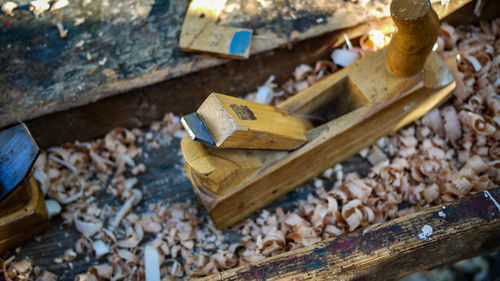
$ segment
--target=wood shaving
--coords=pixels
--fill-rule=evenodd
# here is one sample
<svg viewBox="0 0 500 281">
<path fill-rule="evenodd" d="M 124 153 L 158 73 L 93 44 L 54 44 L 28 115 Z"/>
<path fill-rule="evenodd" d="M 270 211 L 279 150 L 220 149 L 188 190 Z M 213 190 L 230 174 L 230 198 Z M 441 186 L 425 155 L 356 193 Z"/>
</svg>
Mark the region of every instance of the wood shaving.
<svg viewBox="0 0 500 281">
<path fill-rule="evenodd" d="M 48 271 L 43 271 L 41 275 L 35 280 L 38 281 L 56 281 L 58 280 L 58 276 L 53 273 L 52 273 Z"/>
<path fill-rule="evenodd" d="M 8 2 L 3 3 L 1 8 L 2 12 L 8 15 L 9 16 L 14 16 L 14 11 L 18 6 L 18 4 L 14 2 L 10 1 L 6 1 Z"/>
<path fill-rule="evenodd" d="M 95 253 L 101 263 L 76 276 L 75 280 L 145 280 L 147 267 L 154 266 L 155 279 L 159 268 L 144 259 L 146 250 L 157 253 L 161 280 L 185 279 L 204 276 L 253 262 L 370 225 L 415 212 L 423 208 L 458 199 L 471 194 L 484 191 L 500 184 L 500 134 L 498 129 L 500 121 L 499 79 L 500 49 L 500 19 L 474 26 L 463 26 L 456 28 L 445 24 L 441 25 L 438 51 L 447 61 L 457 80 L 457 88 L 451 101 L 431 111 L 421 119 L 391 135 L 381 139 L 359 153 L 373 165 L 364 178 L 354 173 L 346 173 L 340 165 L 325 171 L 324 176 L 335 181 L 330 187 L 318 179 L 316 192 L 299 201 L 296 208 L 285 211 L 278 207 L 273 213 L 263 209 L 255 219 L 246 219 L 231 230 L 242 237 L 239 241 L 229 243 L 207 218 L 199 215 L 193 203 L 180 203 L 167 206 L 160 201 L 149 205 L 147 211 L 135 214 L 135 207 L 142 197 L 142 192 L 134 186 L 139 182 L 135 176 L 146 171 L 146 167 L 137 160 L 142 151 L 135 146 L 136 142 L 144 142 L 152 147 L 159 147 L 182 133 L 177 116 L 168 113 L 163 120 L 153 122 L 147 132 L 117 128 L 103 138 L 90 142 L 68 144 L 42 152 L 35 165 L 35 176 L 48 197 L 64 204 L 61 216 L 65 224 L 73 224 L 84 235 L 58 260 L 62 262 Z M 314 67 L 302 65 L 297 68 L 289 80 L 276 89 L 272 85 L 272 104 L 276 104 L 339 69 L 333 61 L 319 61 Z M 15 261 L 13 256 L 3 263 L 5 280 L 28 279 L 33 270 L 29 260 Z M 96 206 L 92 197 L 100 190 L 104 190 L 124 203 L 120 206 Z M 364 50 L 350 49 L 361 56 L 379 46 L 373 35 L 367 34 L 363 37 Z M 429 228 L 422 229 L 423 238 L 430 239 Z"/>
</svg>

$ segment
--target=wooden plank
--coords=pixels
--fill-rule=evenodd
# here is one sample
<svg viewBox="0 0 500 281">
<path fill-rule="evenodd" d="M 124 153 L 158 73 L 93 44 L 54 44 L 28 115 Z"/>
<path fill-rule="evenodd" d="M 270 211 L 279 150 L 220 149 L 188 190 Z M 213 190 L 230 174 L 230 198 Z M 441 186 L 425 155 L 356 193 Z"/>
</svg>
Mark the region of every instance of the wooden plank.
<svg viewBox="0 0 500 281">
<path fill-rule="evenodd" d="M 250 29 L 218 25 L 217 22 L 222 11 L 226 3 L 226 0 L 192 0 L 187 10 L 182 29 L 179 42 L 180 49 L 184 51 L 196 52 L 212 54 L 224 57 L 239 59 L 246 59 L 249 55 L 252 30 Z"/>
<path fill-rule="evenodd" d="M 332 280 L 393 280 L 413 272 L 424 270 L 445 263 L 449 263 L 500 249 L 500 187 L 489 191 L 485 191 L 461 200 L 425 209 L 419 212 L 333 238 L 302 248 L 281 254 L 264 260 L 212 275 L 201 280 Z"/>
<path fill-rule="evenodd" d="M 132 33 L 124 26 L 126 33 L 112 29 L 104 23 L 85 26 L 81 25 L 70 30 L 68 42 L 57 39 L 56 29 L 44 33 L 52 41 L 43 47 L 30 46 L 31 50 L 45 51 L 58 55 L 47 61 L 47 69 L 52 69 L 51 73 L 60 72 L 60 61 L 79 62 L 78 66 L 65 76 L 68 80 L 58 79 L 58 84 L 46 89 L 52 82 L 46 79 L 35 79 L 31 71 L 37 69 L 25 52 L 15 55 L 11 49 L 9 53 L 0 53 L 7 60 L 1 62 L 10 62 L 15 56 L 17 61 L 24 61 L 23 66 L 33 66 L 28 69 L 4 67 L 4 74 L 9 74 L 10 83 L 18 83 L 25 86 L 20 79 L 31 79 L 32 86 L 23 88 L 6 86 L 0 90 L 1 115 L 0 122 L 9 123 L 30 119 L 27 123 L 34 136 L 41 147 L 48 147 L 77 139 L 86 140 L 101 136 L 115 127 L 135 127 L 147 125 L 153 120 L 160 119 L 165 113 L 170 111 L 180 114 L 186 114 L 195 110 L 211 91 L 216 91 L 234 95 L 242 95 L 255 90 L 256 86 L 265 82 L 270 75 L 275 75 L 277 84 L 286 81 L 295 67 L 301 63 L 312 64 L 319 59 L 328 59 L 332 49 L 343 42 L 345 32 L 351 39 L 373 28 L 387 30 L 387 25 L 392 28 L 392 22 L 388 17 L 383 20 L 375 19 L 364 24 L 335 32 L 327 32 L 322 36 L 311 35 L 298 41 L 289 37 L 281 47 L 270 52 L 261 52 L 252 56 L 246 61 L 230 61 L 193 55 L 181 55 L 172 49 L 172 56 L 168 56 L 166 48 L 174 48 L 168 34 L 166 41 L 157 46 L 150 42 L 150 54 L 161 53 L 166 56 L 143 56 L 131 61 L 139 51 L 133 43 L 139 40 L 135 38 L 155 38 L 166 31 L 169 35 L 175 25 L 174 21 L 179 15 L 174 12 L 179 10 L 177 0 L 173 0 L 170 6 L 160 0 L 155 7 L 153 16 L 146 20 L 160 31 L 143 34 L 146 30 L 142 28 Z M 117 56 L 107 57 L 107 62 L 118 66 L 119 60 L 123 60 L 117 80 L 131 79 L 135 72 L 142 69 L 131 65 L 150 65 L 152 61 L 162 65 L 168 64 L 183 72 L 165 72 L 154 79 L 146 75 L 140 82 L 117 88 L 110 87 L 104 96 L 100 87 L 86 85 L 104 82 L 101 73 L 80 73 L 87 63 L 71 56 L 85 56 L 87 51 L 113 53 L 118 49 L 112 46 L 115 34 L 119 34 L 126 44 L 122 44 L 119 49 L 124 48 L 131 51 Z M 22 40 L 27 41 L 39 31 L 34 30 L 27 34 L 10 32 L 0 34 L 0 40 L 5 40 L 5 46 L 20 44 L 18 36 L 23 35 Z M 286 18 L 281 26 L 289 28 L 297 26 L 294 21 L 312 22 L 307 18 L 325 19 L 313 13 L 303 13 L 295 19 L 287 16 L 288 10 L 283 14 Z M 470 0 L 459 0 L 450 2 L 448 14 Z M 90 27 L 97 28 L 89 39 L 79 39 Z M 67 44 L 68 51 L 52 50 L 57 46 L 61 47 L 61 42 Z M 70 125 L 61 130 L 59 120 L 69 120 Z M 201 59 L 218 60 L 218 64 L 201 63 Z M 107 30 L 105 38 L 94 36 L 102 30 Z M 258 19 L 262 22 L 269 11 L 265 10 Z M 83 47 L 77 48 L 73 45 L 82 41 L 86 42 Z M 142 58 L 152 59 L 143 64 L 136 62 Z M 45 25 L 36 25 L 25 23 L 32 28 L 40 28 Z M 19 25 L 30 19 L 21 17 Z M 78 13 L 77 9 L 68 6 L 72 13 Z M 47 21 L 48 17 L 40 17 L 39 21 Z M 270 41 L 262 36 L 259 41 Z M 91 79 L 90 74 L 97 75 L 96 79 Z M 164 66 L 150 70 L 162 70 Z M 131 28 L 138 23 L 131 22 Z M 102 14 L 109 12 L 103 9 Z M 92 66 L 97 67 L 94 60 Z M 13 115 L 12 119 L 5 118 Z"/>
<path fill-rule="evenodd" d="M 2 87 L 0 97 L 0 127 L 22 120 L 28 120 L 42 115 L 83 105 L 120 93 L 212 67 L 228 63 L 227 59 L 187 54 L 179 51 L 178 41 L 188 2 L 180 0 L 166 1 L 97 0 L 85 5 L 74 2 L 59 10 L 47 12 L 36 18 L 28 11 L 16 11 L 14 18 L 0 13 L 0 21 L 6 23 L 0 34 L 0 65 L 4 71 L 0 76 Z M 270 6 L 263 7 L 255 0 L 249 2 L 234 2 L 231 10 L 223 10 L 218 24 L 230 26 L 242 26 L 253 30 L 259 39 L 253 40 L 250 53 L 255 54 L 274 49 L 280 46 L 340 29 L 354 26 L 368 20 L 385 17 L 384 0 L 370 1 L 364 10 L 358 4 L 337 0 L 329 1 L 319 5 L 313 0 L 306 2 L 285 2 L 273 0 Z M 60 37 L 54 22 L 61 22 L 69 32 L 65 38 Z M 256 6 L 258 10 L 244 9 L 246 3 Z M 75 19 L 79 20 L 75 26 Z"/>
<path fill-rule="evenodd" d="M 0 80 L 4 86 L 0 91 L 0 128 L 21 121 L 85 105 L 120 93 L 217 66 L 224 70 L 228 60 L 185 54 L 178 51 L 177 43 L 187 2 L 178 0 L 162 1 L 105 0 L 96 0 L 90 5 L 82 6 L 72 2 L 63 9 L 46 13 L 36 19 L 29 11 L 17 11 L 14 18 L 0 13 L 0 21 L 5 23 L 0 34 L 0 64 L 3 70 Z M 272 0 L 273 4 L 262 8 L 257 0 L 251 0 L 247 5 L 260 7 L 256 10 L 245 9 L 243 3 L 235 2 L 232 11 L 223 11 L 220 24 L 252 27 L 256 36 L 251 48 L 251 54 L 256 54 L 341 29 L 387 16 L 379 1 L 371 1 L 362 10 L 359 5 L 339 0 L 325 2 L 319 6 L 315 1 L 305 2 L 283 2 Z M 69 32 L 65 38 L 60 38 L 54 22 L 61 21 Z M 453 0 L 450 5 L 449 12 L 471 0 Z M 266 81 L 260 69 L 255 75 Z M 122 126 L 135 120 L 124 118 Z M 84 20 L 82 24 L 74 25 L 75 19 Z M 228 77 L 231 73 L 219 73 L 219 77 Z M 248 63 L 245 68 L 253 68 L 255 64 Z M 96 115 L 84 116 L 90 119 Z M 190 97 L 194 92 L 186 92 Z M 101 127 L 109 123 L 103 121 Z M 281 17 L 275 17 L 279 11 Z M 281 7 L 278 12 L 274 7 Z"/>
</svg>

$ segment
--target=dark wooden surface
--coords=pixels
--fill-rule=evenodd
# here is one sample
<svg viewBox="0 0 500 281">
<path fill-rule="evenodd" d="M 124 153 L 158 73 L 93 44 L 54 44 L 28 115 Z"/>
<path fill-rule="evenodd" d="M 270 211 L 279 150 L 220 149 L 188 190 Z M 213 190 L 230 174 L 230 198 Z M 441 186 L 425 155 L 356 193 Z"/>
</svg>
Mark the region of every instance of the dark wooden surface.
<svg viewBox="0 0 500 281">
<path fill-rule="evenodd" d="M 280 37 L 279 41 L 261 38 L 254 42 L 263 49 L 284 45 L 271 51 L 257 52 L 246 61 L 231 61 L 184 53 L 177 51 L 173 53 L 170 63 L 177 66 L 171 72 L 183 70 L 167 80 L 166 75 L 162 76 L 165 81 L 156 83 L 146 75 L 132 79 L 133 72 L 123 78 L 114 78 L 126 84 L 134 80 L 134 85 L 107 88 L 106 93 L 100 93 L 104 86 L 97 85 L 88 92 L 78 92 L 71 85 L 65 86 L 63 81 L 46 81 L 47 89 L 38 89 L 37 79 L 29 79 L 30 72 L 23 73 L 18 70 L 13 74 L 4 73 L 5 83 L 33 83 L 33 87 L 26 86 L 27 92 L 20 91 L 15 87 L 0 87 L 0 127 L 17 118 L 21 120 L 32 119 L 26 122 L 41 147 L 47 147 L 77 139 L 86 140 L 101 136 L 117 126 L 128 127 L 139 127 L 161 118 L 167 112 L 171 111 L 178 114 L 184 114 L 194 111 L 211 91 L 215 91 L 232 95 L 242 95 L 255 90 L 257 86 L 265 82 L 270 75 L 275 75 L 278 83 L 286 81 L 295 67 L 301 63 L 312 64 L 320 58 L 328 59 L 333 47 L 343 42 L 345 32 L 352 39 L 371 29 L 392 29 L 391 18 L 375 19 L 352 28 L 331 32 L 318 36 L 323 30 L 318 31 L 313 28 L 317 26 L 330 30 L 336 28 L 322 24 L 313 25 L 309 23 L 313 14 L 299 13 L 304 16 L 294 20 L 283 14 L 283 21 L 301 23 L 315 32 L 296 33 L 292 30 L 290 34 L 306 37 L 308 40 L 299 40 L 294 37 Z M 110 33 L 107 40 L 95 35 L 88 39 L 88 44 L 73 50 L 73 54 L 84 56 L 94 41 L 116 41 Z M 0 63 L 23 62 L 25 54 L 11 54 L 2 52 L 4 46 L 0 44 Z M 105 56 L 109 59 L 103 67 L 94 61 L 87 62 L 85 58 L 78 58 L 80 63 L 91 64 L 101 73 L 112 60 L 117 60 L 124 57 Z M 62 62 L 57 64 L 49 60 L 48 75 L 61 68 L 72 69 L 72 60 L 66 65 Z M 272 20 L 268 25 L 258 24 L 264 34 L 269 26 L 271 31 L 282 28 L 277 22 L 280 18 Z M 447 13 L 452 11 L 472 0 L 452 0 Z M 0 40 L 8 41 L 10 37 L 16 37 L 7 29 L 0 29 Z M 71 40 L 57 38 L 57 30 L 52 30 L 47 36 L 53 36 L 55 41 Z M 439 15 L 445 15 L 444 7 L 436 3 L 435 7 Z M 99 50 L 116 50 L 116 45 L 106 45 Z M 46 93 L 50 89 L 60 91 L 56 94 Z M 64 120 L 65 126 L 61 131 L 60 120 Z M 24 61 L 29 69 L 33 68 L 29 61 Z M 85 75 L 102 75 L 99 73 L 89 72 Z M 254 21 L 263 21 L 260 17 L 254 16 Z M 217 64 L 210 67 L 206 62 L 213 62 Z M 151 73 L 159 73 L 156 67 Z M 54 87 L 59 82 L 64 84 Z M 30 119 L 40 114 L 43 116 Z M 468 4 L 469 10 L 474 7 Z M 187 70 L 185 65 L 191 65 Z M 68 78 L 68 83 L 74 81 Z M 16 43 L 21 46 L 19 39 Z M 32 111 L 38 112 L 34 116 Z"/>
<path fill-rule="evenodd" d="M 184 0 L 96 0 L 92 1 L 78 0 L 61 9 L 45 12 L 36 18 L 28 9 L 16 11 L 14 17 L 0 13 L 0 66 L 2 70 L 0 74 L 0 128 L 19 120 L 25 121 L 42 115 L 90 103 L 112 95 L 229 62 L 229 60 L 181 52 L 178 47 L 178 39 L 188 2 Z M 318 2 L 313 0 L 297 1 L 270 0 L 266 1 L 248 0 L 229 0 L 220 18 L 220 24 L 246 27 L 253 29 L 254 33 L 251 50 L 253 54 L 312 37 L 337 29 L 353 26 L 370 19 L 387 16 L 384 8 L 390 0 L 370 1 L 366 9 L 350 1 L 336 0 Z M 60 22 L 69 32 L 65 38 L 60 38 L 56 26 Z M 76 20 L 84 21 L 76 26 Z"/>
<path fill-rule="evenodd" d="M 240 267 L 207 277 L 206 280 L 339 280 L 393 280 L 413 272 L 424 270 L 434 266 L 449 263 L 500 249 L 500 194 L 500 187 L 489 191 L 493 199 L 486 196 L 486 191 L 455 202 L 444 204 L 445 210 L 440 206 L 432 207 L 413 214 L 358 230 L 352 233 L 323 241 L 310 246 L 281 254 L 253 264 Z M 419 236 L 424 225 L 430 226 L 434 231 L 426 240 Z"/>
</svg>

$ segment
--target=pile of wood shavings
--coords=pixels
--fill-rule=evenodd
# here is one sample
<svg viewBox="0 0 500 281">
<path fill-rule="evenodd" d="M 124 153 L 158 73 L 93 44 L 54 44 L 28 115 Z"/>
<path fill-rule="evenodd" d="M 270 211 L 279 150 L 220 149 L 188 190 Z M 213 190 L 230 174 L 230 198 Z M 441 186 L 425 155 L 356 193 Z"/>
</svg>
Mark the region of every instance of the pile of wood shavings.
<svg viewBox="0 0 500 281">
<path fill-rule="evenodd" d="M 354 173 L 344 175 L 340 165 L 324 172 L 323 177 L 335 177 L 335 184 L 327 191 L 319 183 L 316 193 L 299 202 L 297 210 L 286 212 L 279 208 L 273 213 L 265 210 L 254 220 L 249 219 L 238 226 L 236 231 L 242 234 L 241 242 L 230 245 L 224 242 L 222 232 L 215 229 L 212 224 L 202 225 L 194 206 L 188 203 L 166 206 L 161 203 L 152 204 L 148 213 L 136 214 L 132 211 L 141 198 L 141 192 L 133 187 L 138 182 L 133 176 L 145 171 L 145 167 L 134 160 L 142 152 L 133 145 L 137 137 L 143 133 L 138 130 L 115 129 L 102 139 L 87 143 L 77 143 L 50 149 L 42 155 L 36 165 L 35 175 L 49 197 L 64 205 L 62 216 L 66 223 L 73 224 L 83 234 L 73 249 L 69 249 L 57 262 L 68 261 L 90 252 L 107 259 L 107 263 L 93 266 L 85 273 L 77 276 L 75 280 L 100 280 L 104 279 L 145 280 L 147 276 L 159 276 L 165 280 L 208 275 L 304 246 L 363 227 L 417 211 L 423 208 L 464 197 L 500 184 L 500 133 L 498 129 L 500 121 L 500 100 L 497 93 L 500 86 L 500 19 L 475 26 L 463 26 L 456 28 L 442 24 L 437 50 L 449 64 L 457 79 L 455 98 L 395 134 L 382 138 L 375 144 L 359 153 L 373 165 L 365 179 Z M 275 93 L 274 86 L 269 92 L 274 95 L 272 103 L 281 98 L 280 90 L 291 95 L 337 69 L 330 61 L 321 61 L 313 68 L 309 66 L 299 66 L 291 79 Z M 14 261 L 13 256 L 2 263 L 5 280 L 22 280 L 37 277 L 41 280 L 54 280 L 54 276 L 47 272 L 42 273 L 27 260 Z M 156 133 L 160 132 L 164 140 L 179 132 L 178 118 L 168 114 L 164 120 L 153 125 L 154 134 L 144 136 L 154 147 L 159 145 Z M 124 201 L 121 208 L 102 207 L 93 202 L 93 196 L 108 181 L 112 182 L 106 191 Z M 153 238 L 145 240 L 145 233 L 151 233 Z M 145 257 L 146 244 L 152 250 Z"/>
</svg>

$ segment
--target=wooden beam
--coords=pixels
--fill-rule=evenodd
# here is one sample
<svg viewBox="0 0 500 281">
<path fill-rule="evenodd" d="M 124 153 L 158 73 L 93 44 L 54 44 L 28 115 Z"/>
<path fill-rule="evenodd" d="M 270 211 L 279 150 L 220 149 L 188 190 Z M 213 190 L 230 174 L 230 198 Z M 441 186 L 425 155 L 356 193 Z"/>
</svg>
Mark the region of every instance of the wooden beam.
<svg viewBox="0 0 500 281">
<path fill-rule="evenodd" d="M 409 215 L 317 243 L 313 245 L 288 252 L 250 264 L 209 276 L 201 280 L 372 280 L 393 280 L 414 272 L 425 270 L 435 266 L 460 260 L 500 249 L 500 188 L 478 193 L 468 198 L 434 207 Z"/>
</svg>

